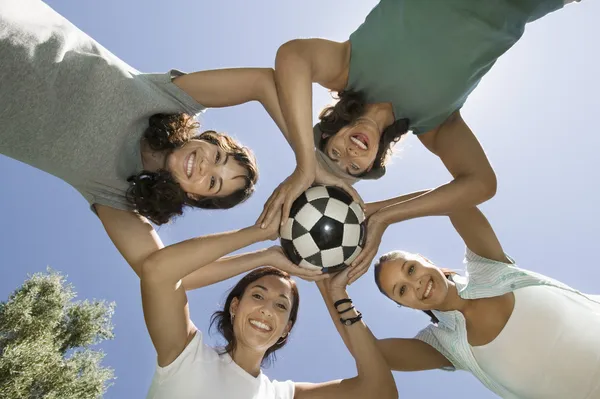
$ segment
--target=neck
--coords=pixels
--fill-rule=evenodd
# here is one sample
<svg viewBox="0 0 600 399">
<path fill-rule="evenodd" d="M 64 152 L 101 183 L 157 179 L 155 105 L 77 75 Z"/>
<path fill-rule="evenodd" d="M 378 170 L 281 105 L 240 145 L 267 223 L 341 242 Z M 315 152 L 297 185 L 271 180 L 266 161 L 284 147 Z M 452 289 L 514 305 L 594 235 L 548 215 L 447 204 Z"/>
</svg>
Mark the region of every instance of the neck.
<svg viewBox="0 0 600 399">
<path fill-rule="evenodd" d="M 375 104 L 368 104 L 366 107 L 366 113 L 361 117 L 371 121 L 376 124 L 381 135 L 385 129 L 393 124 L 395 121 L 392 105 L 391 103 L 377 103 Z"/>
<path fill-rule="evenodd" d="M 457 310 L 464 314 L 467 309 L 469 304 L 469 300 L 464 299 L 459 296 L 456 286 L 453 282 L 449 281 L 448 294 L 444 303 L 440 306 L 438 310 L 443 311 L 452 311 Z"/>
<path fill-rule="evenodd" d="M 264 354 L 264 352 L 257 351 L 244 347 L 238 343 L 238 345 L 231 356 L 234 362 L 252 376 L 257 377 L 260 373 L 260 367 Z"/>
<path fill-rule="evenodd" d="M 153 172 L 166 168 L 167 152 L 163 151 L 156 151 L 152 150 L 146 140 L 142 139 L 140 142 L 141 155 L 143 168 L 148 171 Z"/>
</svg>

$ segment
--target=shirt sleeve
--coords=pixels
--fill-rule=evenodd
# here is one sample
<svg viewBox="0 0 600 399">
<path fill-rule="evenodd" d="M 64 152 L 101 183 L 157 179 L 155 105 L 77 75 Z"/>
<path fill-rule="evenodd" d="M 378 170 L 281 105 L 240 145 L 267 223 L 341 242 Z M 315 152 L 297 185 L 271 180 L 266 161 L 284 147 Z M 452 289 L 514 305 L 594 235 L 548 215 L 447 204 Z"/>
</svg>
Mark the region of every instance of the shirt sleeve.
<svg viewBox="0 0 600 399">
<path fill-rule="evenodd" d="M 448 371 L 455 371 L 461 369 L 456 361 L 455 361 L 453 356 L 446 349 L 436 335 L 434 329 L 438 327 L 430 325 L 419 332 L 415 337 L 417 339 L 421 341 L 426 343 L 431 346 L 439 352 L 451 362 L 453 366 L 442 367 L 441 370 Z"/>
<path fill-rule="evenodd" d="M 505 253 L 505 255 L 510 262 L 511 263 L 506 263 L 493 260 L 483 257 L 477 254 L 467 247 L 465 251 L 465 257 L 464 262 L 468 264 L 475 265 L 479 264 L 482 265 L 510 265 L 514 266 L 516 263 L 512 257 Z"/>
<path fill-rule="evenodd" d="M 295 394 L 295 384 L 292 380 L 281 381 L 273 380 L 272 382 L 275 392 L 275 397 L 278 399 L 293 399 Z"/>
<path fill-rule="evenodd" d="M 206 357 L 209 350 L 203 342 L 203 335 L 201 331 L 197 330 L 194 337 L 181 353 L 173 362 L 166 366 L 162 367 L 157 364 L 156 371 L 158 377 L 161 382 L 180 371 L 185 369 L 197 359 Z"/>
</svg>

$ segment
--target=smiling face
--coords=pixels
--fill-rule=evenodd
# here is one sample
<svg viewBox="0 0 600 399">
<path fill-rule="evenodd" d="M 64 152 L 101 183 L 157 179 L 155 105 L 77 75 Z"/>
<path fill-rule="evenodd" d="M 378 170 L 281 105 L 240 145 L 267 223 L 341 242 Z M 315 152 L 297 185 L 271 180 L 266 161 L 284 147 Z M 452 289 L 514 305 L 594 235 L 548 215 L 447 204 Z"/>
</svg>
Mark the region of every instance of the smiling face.
<svg viewBox="0 0 600 399">
<path fill-rule="evenodd" d="M 336 163 L 344 172 L 354 176 L 358 176 L 370 170 L 373 166 L 379 148 L 381 133 L 376 123 L 370 119 L 364 118 L 358 118 L 356 122 L 341 129 L 334 135 L 329 138 L 324 148 L 324 151 L 330 159 Z"/>
<path fill-rule="evenodd" d="M 241 299 L 235 298 L 231 301 L 230 312 L 234 316 L 233 329 L 239 346 L 244 346 L 255 351 L 265 352 L 282 338 L 288 334 L 292 326 L 290 316 L 294 298 L 290 281 L 275 275 L 267 275 L 256 280 L 247 287 Z"/>
<path fill-rule="evenodd" d="M 216 145 L 200 139 L 192 139 L 183 146 L 174 150 L 167 158 L 166 167 L 190 198 L 195 199 L 206 197 L 225 197 L 245 187 L 245 178 L 248 174 L 247 170 L 223 149 Z"/>
<path fill-rule="evenodd" d="M 440 309 L 447 300 L 449 289 L 449 283 L 442 270 L 418 254 L 405 254 L 403 256 L 380 263 L 379 280 L 382 291 L 391 299 L 404 306 L 420 310 Z"/>
</svg>

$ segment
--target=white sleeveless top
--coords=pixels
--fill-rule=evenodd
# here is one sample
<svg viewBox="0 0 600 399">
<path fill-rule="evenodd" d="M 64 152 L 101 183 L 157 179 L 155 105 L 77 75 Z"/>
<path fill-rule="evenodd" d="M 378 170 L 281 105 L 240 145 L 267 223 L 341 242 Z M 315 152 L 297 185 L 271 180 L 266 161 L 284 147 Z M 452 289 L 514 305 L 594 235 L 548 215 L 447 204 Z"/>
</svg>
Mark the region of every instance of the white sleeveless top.
<svg viewBox="0 0 600 399">
<path fill-rule="evenodd" d="M 471 347 L 472 353 L 481 368 L 519 398 L 570 399 L 585 399 L 600 398 L 600 304 L 588 300 L 575 293 L 548 286 L 531 286 L 514 290 L 515 303 L 513 312 L 501 333 L 489 344 Z"/>
<path fill-rule="evenodd" d="M 293 381 L 271 381 L 261 372 L 259 376 L 255 377 L 249 374 L 234 362 L 229 355 L 219 355 L 215 349 L 203 343 L 201 331 L 197 331 L 193 339 L 175 361 L 165 367 L 157 367 L 147 398 L 149 399 L 294 399 L 295 385 Z"/>
</svg>

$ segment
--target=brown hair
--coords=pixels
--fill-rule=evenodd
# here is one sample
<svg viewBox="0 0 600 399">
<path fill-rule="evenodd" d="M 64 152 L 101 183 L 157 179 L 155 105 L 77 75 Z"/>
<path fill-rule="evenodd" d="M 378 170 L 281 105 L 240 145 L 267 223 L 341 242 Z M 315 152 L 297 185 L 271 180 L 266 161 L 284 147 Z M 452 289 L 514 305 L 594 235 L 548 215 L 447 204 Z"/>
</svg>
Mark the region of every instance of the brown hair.
<svg viewBox="0 0 600 399">
<path fill-rule="evenodd" d="M 255 159 L 250 150 L 225 134 L 210 130 L 198 134 L 199 123 L 190 115 L 183 113 L 177 114 L 155 114 L 149 118 L 149 125 L 143 136 L 153 151 L 173 151 L 193 139 L 204 140 L 219 147 L 232 157 L 248 171 L 244 187 L 225 197 L 206 197 L 195 200 L 189 197 L 169 171 L 162 169 L 155 172 L 143 171 L 128 178 L 130 185 L 126 193 L 126 198 L 134 207 L 136 211 L 158 225 L 166 223 L 174 217 L 182 214 L 185 206 L 207 209 L 228 209 L 245 201 L 254 191 L 254 187 L 258 179 L 258 171 Z"/>
<path fill-rule="evenodd" d="M 402 251 L 393 251 L 383 255 L 375 262 L 374 267 L 374 274 L 375 282 L 380 292 L 390 299 L 391 299 L 400 306 L 402 305 L 388 296 L 381 286 L 381 267 L 384 262 L 406 257 L 409 253 Z M 452 275 L 458 274 L 446 268 L 439 268 L 449 281 L 453 281 Z M 422 310 L 429 316 L 432 323 L 436 324 L 440 321 L 434 314 L 431 310 Z M 428 259 L 423 257 L 423 258 L 431 263 Z"/>
<path fill-rule="evenodd" d="M 237 342 L 234 332 L 230 309 L 231 303 L 235 297 L 241 300 L 248 286 L 252 283 L 263 277 L 273 275 L 284 279 L 290 282 L 293 297 L 289 320 L 291 322 L 290 333 L 297 320 L 300 299 L 299 292 L 295 281 L 291 279 L 289 274 L 273 267 L 268 266 L 256 269 L 245 275 L 231 290 L 228 295 L 222 310 L 217 311 L 212 315 L 210 323 L 210 329 L 215 324 L 217 330 L 225 339 L 227 343 L 222 349 L 222 353 L 227 353 L 231 355 L 235 350 Z M 276 343 L 267 350 L 263 358 L 263 364 L 276 360 L 275 352 L 287 344 L 289 335 L 289 332 L 284 338 L 280 338 Z"/>
<path fill-rule="evenodd" d="M 364 114 L 367 103 L 364 92 L 358 91 L 347 90 L 338 92 L 337 96 L 340 100 L 334 105 L 328 106 L 322 110 L 319 116 L 320 121 L 319 126 L 321 131 L 325 138 L 320 141 L 319 149 L 324 150 L 327 143 L 328 139 L 336 134 L 343 128 L 356 122 L 358 118 Z M 365 175 L 372 171 L 384 168 L 392 153 L 392 148 L 394 144 L 400 140 L 401 136 L 407 132 L 409 123 L 408 119 L 401 119 L 384 129 L 380 140 L 377 154 L 373 163 L 372 169 L 363 173 Z"/>
</svg>

